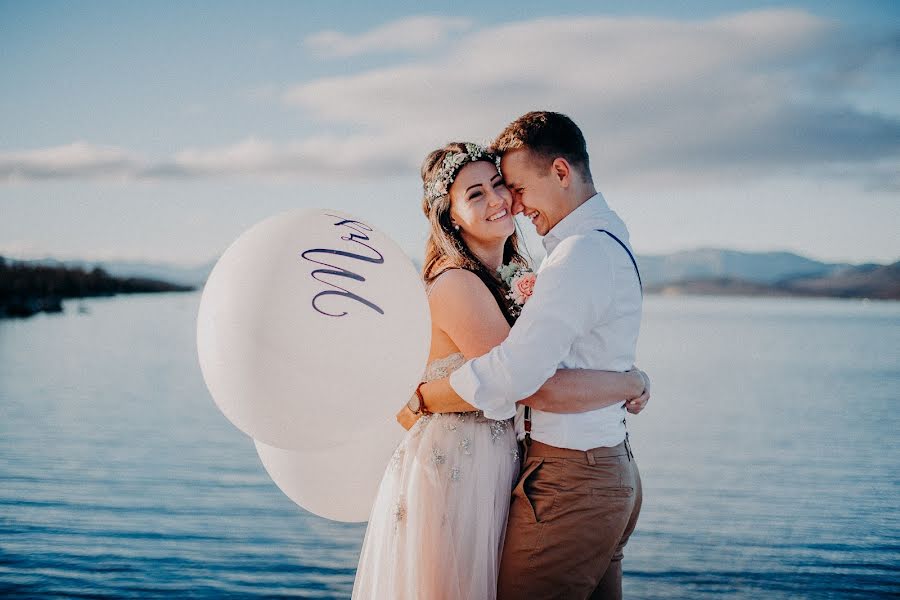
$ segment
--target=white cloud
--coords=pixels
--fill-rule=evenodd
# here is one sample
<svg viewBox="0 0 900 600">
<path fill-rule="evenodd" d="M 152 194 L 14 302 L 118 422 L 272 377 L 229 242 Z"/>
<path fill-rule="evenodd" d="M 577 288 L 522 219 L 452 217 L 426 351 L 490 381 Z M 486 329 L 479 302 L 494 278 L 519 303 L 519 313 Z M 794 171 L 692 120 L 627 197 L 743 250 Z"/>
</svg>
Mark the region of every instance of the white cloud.
<svg viewBox="0 0 900 600">
<path fill-rule="evenodd" d="M 306 38 L 305 46 L 317 54 L 328 57 L 348 57 L 366 54 L 394 52 L 415 52 L 429 49 L 444 42 L 451 35 L 471 28 L 470 19 L 426 16 L 417 16 L 394 21 L 357 35 L 353 35 L 331 30 L 319 32 Z"/>
<path fill-rule="evenodd" d="M 763 10 L 700 21 L 635 18 L 569 17 L 516 22 L 463 32 L 440 54 L 362 71 L 354 75 L 319 78 L 287 88 L 279 96 L 319 132 L 295 141 L 275 142 L 253 137 L 220 147 L 182 149 L 163 161 L 141 161 L 119 149 L 102 149 L 80 143 L 44 151 L 0 155 L 0 179 L 119 175 L 142 178 L 250 175 L 269 177 L 320 175 L 355 176 L 414 175 L 425 152 L 450 140 L 489 139 L 514 117 L 533 109 L 559 110 L 572 116 L 585 132 L 597 182 L 640 186 L 646 190 L 738 181 L 770 176 L 853 178 L 864 186 L 887 190 L 900 188 L 900 110 L 896 104 L 868 113 L 847 100 L 847 85 L 857 94 L 869 79 L 877 86 L 898 73 L 897 46 L 892 40 L 852 40 L 858 56 L 880 56 L 877 70 L 868 69 L 866 61 L 846 61 L 847 36 L 838 24 L 797 10 Z M 431 40 L 451 31 L 445 19 L 417 18 L 395 22 L 355 37 L 346 35 L 327 47 L 334 53 L 370 52 L 397 42 L 421 49 L 426 41 L 400 33 L 433 29 Z"/>
<path fill-rule="evenodd" d="M 417 165 L 406 160 L 408 154 L 402 145 L 386 136 L 317 136 L 293 142 L 279 143 L 252 138 L 230 145 L 220 147 L 187 149 L 179 152 L 169 161 L 146 166 L 138 176 L 149 178 L 229 175 L 296 176 L 308 176 L 340 174 L 351 177 L 364 177 L 401 171 L 411 171 Z"/>
<path fill-rule="evenodd" d="M 697 22 L 638 18 L 554 18 L 508 24 L 473 32 L 440 58 L 299 84 L 285 92 L 285 101 L 326 122 L 392 133 L 400 126 L 408 132 L 410 149 L 427 150 L 415 141 L 429 139 L 433 146 L 449 139 L 496 133 L 510 118 L 539 107 L 570 113 L 585 131 L 596 170 L 605 178 L 686 182 L 728 178 L 839 161 L 860 161 L 897 155 L 900 150 L 900 126 L 896 118 L 864 113 L 841 101 L 840 90 L 814 89 L 840 31 L 836 24 L 800 11 L 770 9 Z"/>
<path fill-rule="evenodd" d="M 93 145 L 83 141 L 79 141 L 70 144 L 39 149 L 0 153 L 0 180 L 15 181 L 24 180 L 81 177 L 100 177 L 104 178 L 127 177 L 133 173 L 138 164 L 138 159 L 128 151 L 115 147 Z"/>
<path fill-rule="evenodd" d="M 189 148 L 177 152 L 169 159 L 153 161 L 118 149 L 96 146 L 81 142 L 63 146 L 20 152 L 0 153 L 0 181 L 11 182 L 72 178 L 95 179 L 157 179 L 241 175 L 272 177 L 310 176 L 340 174 L 345 177 L 369 177 L 391 173 L 413 173 L 418 165 L 410 156 L 404 140 L 382 136 L 327 136 L 323 135 L 292 142 L 279 143 L 250 137 L 234 144 L 205 148 Z"/>
</svg>

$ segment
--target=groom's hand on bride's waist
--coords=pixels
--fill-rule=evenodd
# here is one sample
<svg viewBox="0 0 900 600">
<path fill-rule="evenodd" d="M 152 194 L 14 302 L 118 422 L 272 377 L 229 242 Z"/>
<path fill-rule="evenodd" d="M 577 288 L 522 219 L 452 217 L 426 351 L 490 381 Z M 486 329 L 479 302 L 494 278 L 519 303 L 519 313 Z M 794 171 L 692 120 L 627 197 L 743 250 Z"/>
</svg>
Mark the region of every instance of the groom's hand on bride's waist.
<svg viewBox="0 0 900 600">
<path fill-rule="evenodd" d="M 639 397 L 627 400 L 625 406 L 627 411 L 632 414 L 639 414 L 646 406 L 650 397 L 650 380 L 648 375 L 644 372 L 638 369 L 636 369 L 644 381 L 644 391 Z"/>
</svg>

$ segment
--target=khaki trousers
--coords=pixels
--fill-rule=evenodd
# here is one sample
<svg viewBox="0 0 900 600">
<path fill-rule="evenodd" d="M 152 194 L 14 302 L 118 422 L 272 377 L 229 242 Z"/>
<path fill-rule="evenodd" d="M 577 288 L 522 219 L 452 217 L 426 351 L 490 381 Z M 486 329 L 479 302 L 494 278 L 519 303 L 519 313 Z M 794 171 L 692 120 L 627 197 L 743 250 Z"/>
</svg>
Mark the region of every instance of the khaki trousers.
<svg viewBox="0 0 900 600">
<path fill-rule="evenodd" d="M 627 440 L 614 447 L 602 447 L 584 451 L 558 448 L 535 441 L 523 448 L 526 452 L 522 470 L 513 492 L 498 582 L 498 600 L 550 599 L 581 600 L 617 599 L 622 597 L 621 586 L 623 549 L 636 525 L 642 501 L 641 479 Z"/>
</svg>

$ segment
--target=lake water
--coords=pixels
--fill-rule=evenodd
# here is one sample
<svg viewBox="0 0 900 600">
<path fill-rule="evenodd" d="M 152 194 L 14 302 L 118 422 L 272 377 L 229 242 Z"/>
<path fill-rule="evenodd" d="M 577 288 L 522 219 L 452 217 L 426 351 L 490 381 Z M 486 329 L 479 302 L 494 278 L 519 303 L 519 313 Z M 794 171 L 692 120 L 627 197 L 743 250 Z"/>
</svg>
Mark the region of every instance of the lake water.
<svg viewBox="0 0 900 600">
<path fill-rule="evenodd" d="M 631 598 L 864 598 L 900 596 L 900 303 L 818 300 L 675 298 L 647 297 L 638 360 L 653 378 L 653 397 L 647 411 L 628 422 L 644 485 L 645 502 L 638 528 L 625 551 L 625 592 Z M 79 314 L 70 302 L 64 314 L 0 322 L 0 595 L 8 597 L 261 597 L 348 598 L 365 525 L 328 522 L 299 509 L 273 485 L 258 460 L 252 442 L 222 417 L 207 392 L 198 367 L 194 338 L 199 292 L 91 299 L 88 314 Z"/>
</svg>

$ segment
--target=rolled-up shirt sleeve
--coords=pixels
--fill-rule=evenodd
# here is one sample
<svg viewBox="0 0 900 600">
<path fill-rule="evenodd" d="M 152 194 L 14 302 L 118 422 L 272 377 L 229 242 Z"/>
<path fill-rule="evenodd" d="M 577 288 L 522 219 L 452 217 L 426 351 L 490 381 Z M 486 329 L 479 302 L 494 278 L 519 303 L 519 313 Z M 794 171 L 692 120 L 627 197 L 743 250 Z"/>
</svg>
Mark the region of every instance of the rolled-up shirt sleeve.
<svg viewBox="0 0 900 600">
<path fill-rule="evenodd" d="M 597 242 L 600 236 L 575 235 L 564 239 L 546 259 L 538 274 L 532 295 L 523 308 L 522 312 L 506 340 L 483 356 L 470 360 L 450 375 L 450 384 L 459 396 L 482 411 L 489 418 L 499 420 L 514 417 L 516 410 L 516 402 L 533 394 L 553 375 L 570 350 L 574 341 L 593 327 L 612 302 L 613 267 L 603 245 Z"/>
</svg>

